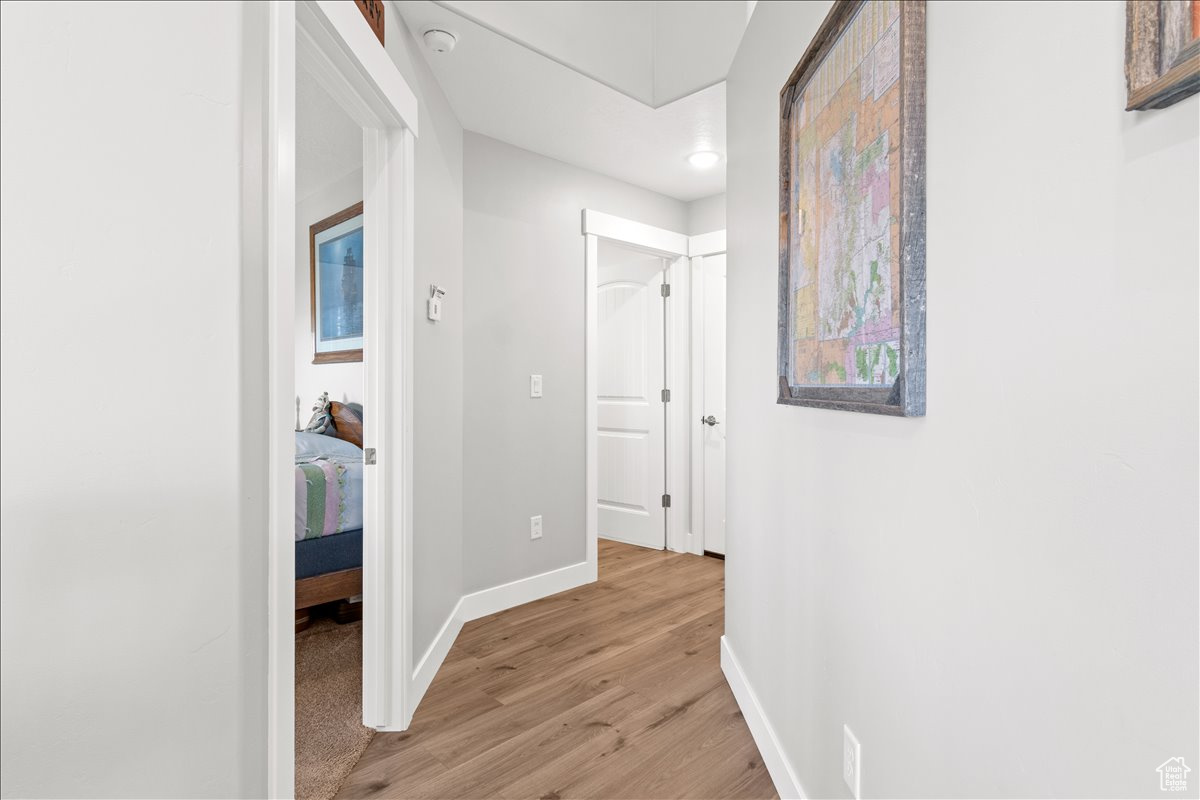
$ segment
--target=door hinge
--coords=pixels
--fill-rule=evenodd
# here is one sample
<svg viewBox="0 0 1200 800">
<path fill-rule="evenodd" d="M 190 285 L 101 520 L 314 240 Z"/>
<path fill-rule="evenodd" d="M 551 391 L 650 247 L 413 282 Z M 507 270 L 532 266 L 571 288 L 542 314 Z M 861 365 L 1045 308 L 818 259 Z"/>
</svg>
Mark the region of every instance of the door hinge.
<svg viewBox="0 0 1200 800">
<path fill-rule="evenodd" d="M 663 494 L 662 497 L 662 508 L 671 508 L 671 494 Z"/>
<path fill-rule="evenodd" d="M 671 398 L 671 391 L 665 388 L 661 390 L 661 401 L 665 403 L 670 402 Z"/>
<path fill-rule="evenodd" d="M 376 465 L 377 461 L 376 448 L 370 447 L 364 449 L 364 465 Z"/>
<path fill-rule="evenodd" d="M 665 298 L 671 296 L 671 288 L 670 284 L 664 283 L 661 287 L 661 296 Z"/>
</svg>

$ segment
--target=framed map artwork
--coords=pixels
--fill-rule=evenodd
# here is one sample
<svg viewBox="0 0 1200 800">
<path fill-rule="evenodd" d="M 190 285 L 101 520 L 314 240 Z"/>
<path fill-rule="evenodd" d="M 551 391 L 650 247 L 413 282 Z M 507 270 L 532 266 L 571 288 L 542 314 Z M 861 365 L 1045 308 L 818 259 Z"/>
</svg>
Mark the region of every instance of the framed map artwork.
<svg viewBox="0 0 1200 800">
<path fill-rule="evenodd" d="M 1125 69 L 1128 93 L 1126 111 L 1140 111 L 1168 107 L 1200 91 L 1200 3 L 1196 0 L 1126 0 L 1126 54 Z"/>
<path fill-rule="evenodd" d="M 842 0 L 836 3 L 782 90 L 780 122 L 780 219 L 778 357 L 779 403 L 902 416 L 925 414 L 925 5 L 924 0 Z"/>
</svg>

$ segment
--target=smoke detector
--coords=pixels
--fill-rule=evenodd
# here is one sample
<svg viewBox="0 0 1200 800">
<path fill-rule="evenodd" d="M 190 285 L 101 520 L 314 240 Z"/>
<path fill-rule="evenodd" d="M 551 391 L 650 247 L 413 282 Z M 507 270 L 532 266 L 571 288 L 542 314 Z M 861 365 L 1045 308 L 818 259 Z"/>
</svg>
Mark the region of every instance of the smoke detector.
<svg viewBox="0 0 1200 800">
<path fill-rule="evenodd" d="M 427 47 L 436 53 L 446 53 L 452 51 L 456 45 L 457 39 L 455 35 L 447 31 L 439 29 L 429 29 L 422 36 Z"/>
</svg>

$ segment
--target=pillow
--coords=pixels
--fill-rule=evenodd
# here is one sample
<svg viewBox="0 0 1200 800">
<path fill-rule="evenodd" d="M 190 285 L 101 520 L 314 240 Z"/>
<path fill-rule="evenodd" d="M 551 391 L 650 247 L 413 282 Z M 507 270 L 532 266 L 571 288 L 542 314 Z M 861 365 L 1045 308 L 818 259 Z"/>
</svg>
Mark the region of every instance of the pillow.
<svg viewBox="0 0 1200 800">
<path fill-rule="evenodd" d="M 295 435 L 296 441 L 296 452 L 295 456 L 297 461 L 305 461 L 320 458 L 341 459 L 361 462 L 363 458 L 363 451 L 358 446 L 333 436 L 301 431 L 296 431 Z"/>
<path fill-rule="evenodd" d="M 330 405 L 328 392 L 324 392 L 317 400 L 313 406 L 314 413 L 304 431 L 335 436 L 333 419 L 330 412 Z"/>
</svg>

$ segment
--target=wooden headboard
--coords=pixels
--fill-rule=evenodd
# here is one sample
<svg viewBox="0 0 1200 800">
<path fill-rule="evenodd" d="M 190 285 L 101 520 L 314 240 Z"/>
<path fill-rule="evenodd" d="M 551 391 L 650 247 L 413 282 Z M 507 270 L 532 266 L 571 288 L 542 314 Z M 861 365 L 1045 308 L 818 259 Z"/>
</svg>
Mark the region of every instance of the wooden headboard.
<svg viewBox="0 0 1200 800">
<path fill-rule="evenodd" d="M 361 448 L 363 444 L 363 421 L 361 416 L 356 410 L 345 404 L 331 400 L 329 405 L 330 413 L 333 418 L 336 438 L 350 442 Z"/>
</svg>

